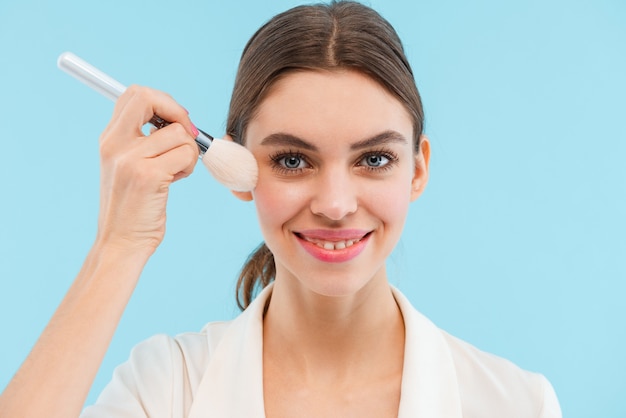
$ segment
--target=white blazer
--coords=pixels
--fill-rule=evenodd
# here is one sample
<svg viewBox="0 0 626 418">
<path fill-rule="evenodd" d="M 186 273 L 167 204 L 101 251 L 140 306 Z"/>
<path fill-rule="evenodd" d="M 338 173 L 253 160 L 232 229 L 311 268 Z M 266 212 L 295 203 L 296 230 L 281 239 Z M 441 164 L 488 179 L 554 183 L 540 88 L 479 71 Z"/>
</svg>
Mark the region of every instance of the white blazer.
<svg viewBox="0 0 626 418">
<path fill-rule="evenodd" d="M 186 333 L 173 338 L 161 335 L 150 338 L 133 349 L 129 360 L 117 368 L 112 379 L 94 405 L 84 409 L 82 418 L 122 417 L 127 418 L 148 417 L 195 418 L 220 417 L 264 418 L 262 363 L 262 332 L 264 307 L 272 288 L 270 284 L 242 314 L 232 321 L 208 323 L 200 333 Z M 406 332 L 399 418 L 561 418 L 560 407 L 552 386 L 542 375 L 524 371 L 509 361 L 484 352 L 442 331 L 417 311 L 397 289 L 392 290 L 403 315 Z"/>
</svg>

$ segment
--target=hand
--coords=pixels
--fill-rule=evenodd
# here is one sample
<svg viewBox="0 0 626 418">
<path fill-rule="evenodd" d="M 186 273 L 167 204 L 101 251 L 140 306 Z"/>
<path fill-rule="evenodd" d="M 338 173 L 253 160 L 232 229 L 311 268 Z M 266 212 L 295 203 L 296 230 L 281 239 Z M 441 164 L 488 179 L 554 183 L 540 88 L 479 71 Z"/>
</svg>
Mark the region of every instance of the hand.
<svg viewBox="0 0 626 418">
<path fill-rule="evenodd" d="M 198 158 L 198 148 L 194 141 L 198 131 L 190 120 L 186 110 L 165 93 L 143 87 L 131 86 L 118 99 L 110 122 L 100 137 L 101 167 L 101 192 L 97 242 L 125 249 L 142 249 L 151 254 L 161 242 L 165 231 L 166 205 L 170 184 L 191 174 Z M 142 128 L 154 114 L 170 121 L 170 125 L 146 136 L 142 132 Z"/>
</svg>

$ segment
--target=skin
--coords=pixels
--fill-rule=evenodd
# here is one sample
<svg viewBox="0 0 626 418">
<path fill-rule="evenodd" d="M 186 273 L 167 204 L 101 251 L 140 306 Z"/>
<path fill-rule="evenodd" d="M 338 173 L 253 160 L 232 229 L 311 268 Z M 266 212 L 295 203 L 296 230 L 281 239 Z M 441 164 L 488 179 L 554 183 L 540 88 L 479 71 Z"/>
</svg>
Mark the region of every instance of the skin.
<svg viewBox="0 0 626 418">
<path fill-rule="evenodd" d="M 273 86 L 248 128 L 246 142 L 259 163 L 259 181 L 253 193 L 235 193 L 243 200 L 255 199 L 259 221 L 266 243 L 275 256 L 276 278 L 273 293 L 264 321 L 264 394 L 267 417 L 308 416 L 345 416 L 372 417 L 397 416 L 400 397 L 404 344 L 404 326 L 401 314 L 388 285 L 385 261 L 400 238 L 410 203 L 422 193 L 428 178 L 429 142 L 423 137 L 419 153 L 414 152 L 412 122 L 404 106 L 373 80 L 357 72 L 344 70 L 295 72 L 283 78 Z M 349 261 L 333 262 L 318 259 L 305 250 L 301 237 L 312 231 L 351 231 L 356 229 L 368 233 L 364 249 Z M 366 145 L 362 141 L 377 138 Z"/>
<path fill-rule="evenodd" d="M 52 318 L 28 356 L 0 397 L 0 417 L 75 417 L 79 416 L 91 385 L 122 314 L 135 287 L 145 263 L 163 239 L 166 214 L 165 208 L 170 184 L 192 172 L 198 158 L 198 150 L 193 140 L 196 131 L 185 110 L 165 93 L 132 85 L 117 101 L 112 119 L 100 138 L 101 160 L 101 194 L 97 236 L 81 270 Z M 141 132 L 141 128 L 155 113 L 174 123 L 152 134 L 148 141 Z"/>
<path fill-rule="evenodd" d="M 417 198 L 426 184 L 429 147 L 425 139 L 418 154 L 412 152 L 410 123 L 403 107 L 370 79 L 352 72 L 312 73 L 292 74 L 276 85 L 248 129 L 248 143 L 260 164 L 259 183 L 253 194 L 236 193 L 241 199 L 256 199 L 261 228 L 277 260 L 276 285 L 264 324 L 264 392 L 267 416 L 397 416 L 404 341 L 404 328 L 401 315 L 387 285 L 384 261 L 399 238 L 409 202 Z M 79 417 L 90 387 L 125 308 L 146 263 L 165 235 L 166 204 L 171 183 L 190 175 L 197 161 L 198 150 L 193 139 L 197 132 L 185 110 L 165 93 L 133 85 L 118 99 L 111 121 L 100 138 L 101 160 L 101 197 L 97 236 L 83 266 L 37 343 L 0 397 L 0 417 Z M 330 266 L 302 251 L 292 232 L 312 228 L 334 229 L 357 228 L 370 231 L 364 250 L 354 260 Z M 264 138 L 280 129 L 316 144 L 317 152 L 305 152 L 310 166 L 297 176 L 284 174 L 267 156 L 277 154 L 276 145 L 262 144 Z M 408 139 L 384 145 L 399 158 L 385 174 L 374 174 L 364 169 L 362 154 L 368 150 L 350 151 L 350 145 L 389 129 Z M 145 138 L 140 129 L 155 113 L 174 123 Z"/>
</svg>

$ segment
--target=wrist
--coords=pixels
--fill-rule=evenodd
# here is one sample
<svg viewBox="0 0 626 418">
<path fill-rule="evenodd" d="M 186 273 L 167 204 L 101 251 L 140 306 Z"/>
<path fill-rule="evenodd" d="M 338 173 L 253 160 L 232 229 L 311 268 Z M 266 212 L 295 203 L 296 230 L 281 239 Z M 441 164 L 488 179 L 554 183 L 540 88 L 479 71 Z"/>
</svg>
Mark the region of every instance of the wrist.
<svg viewBox="0 0 626 418">
<path fill-rule="evenodd" d="M 105 240 L 98 237 L 88 254 L 85 266 L 87 270 L 93 273 L 100 272 L 108 276 L 107 272 L 117 271 L 117 274 L 111 275 L 110 279 L 126 277 L 125 280 L 136 281 L 132 278 L 138 279 L 149 258 L 155 251 L 155 247 L 135 245 L 125 240 Z"/>
<path fill-rule="evenodd" d="M 90 254 L 99 255 L 129 260 L 142 260 L 147 261 L 157 249 L 159 242 L 153 242 L 149 240 L 140 243 L 126 238 L 120 237 L 105 236 L 99 233 L 98 234 L 91 249 Z"/>
</svg>

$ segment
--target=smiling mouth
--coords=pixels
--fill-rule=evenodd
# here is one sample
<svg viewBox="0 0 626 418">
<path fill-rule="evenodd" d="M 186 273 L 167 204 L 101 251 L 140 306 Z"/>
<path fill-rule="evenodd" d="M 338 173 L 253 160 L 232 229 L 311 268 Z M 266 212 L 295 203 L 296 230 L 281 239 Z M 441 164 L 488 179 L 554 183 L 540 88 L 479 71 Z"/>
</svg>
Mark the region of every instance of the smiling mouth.
<svg viewBox="0 0 626 418">
<path fill-rule="evenodd" d="M 364 239 L 369 236 L 372 232 L 369 232 L 359 238 L 354 238 L 343 240 L 335 240 L 331 241 L 322 239 L 305 236 L 299 233 L 296 233 L 296 236 L 306 241 L 326 250 L 341 250 L 350 247 Z"/>
</svg>

